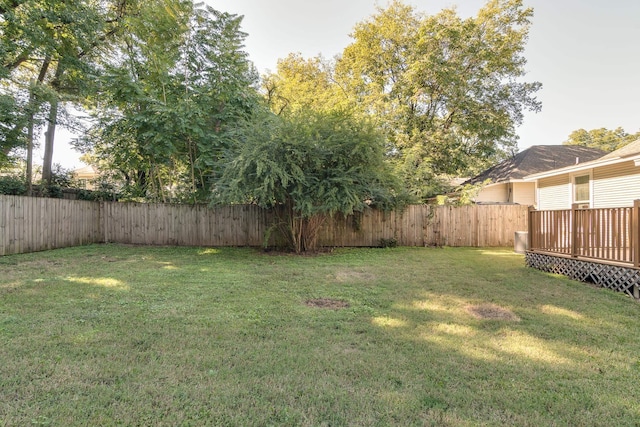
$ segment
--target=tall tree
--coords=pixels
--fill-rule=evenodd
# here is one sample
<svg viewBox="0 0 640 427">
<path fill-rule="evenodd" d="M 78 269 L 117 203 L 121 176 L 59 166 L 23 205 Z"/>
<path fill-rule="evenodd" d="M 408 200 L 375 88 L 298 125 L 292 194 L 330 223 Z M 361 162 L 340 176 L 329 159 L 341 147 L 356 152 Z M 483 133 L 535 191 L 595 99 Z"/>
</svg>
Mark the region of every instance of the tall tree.
<svg viewBox="0 0 640 427">
<path fill-rule="evenodd" d="M 257 101 L 256 74 L 242 49 L 245 35 L 240 29 L 241 17 L 207 8 L 194 8 L 190 2 L 184 2 L 168 12 L 166 8 L 150 8 L 128 21 L 127 34 L 119 52 L 105 68 L 95 118 L 96 122 L 84 142 L 100 161 L 119 171 L 133 195 L 150 199 L 167 200 L 180 196 L 191 202 L 206 200 L 213 181 L 219 174 L 222 155 L 227 148 L 236 121 L 250 113 Z"/>
<path fill-rule="evenodd" d="M 13 105 L 18 105 L 21 93 L 28 92 L 28 102 L 23 109 L 26 117 L 18 115 L 0 117 L 5 124 L 4 132 L 0 132 L 0 146 L 5 157 L 13 149 L 26 143 L 29 153 L 37 123 L 36 117 L 46 114 L 47 128 L 45 140 L 45 157 L 43 167 L 43 177 L 50 182 L 55 129 L 67 101 L 80 101 L 96 60 L 108 45 L 109 39 L 116 34 L 123 16 L 137 0 L 81 0 L 72 2 L 51 0 L 2 1 L 0 8 L 3 12 L 0 22 L 0 36 L 3 42 L 0 49 L 0 79 L 5 92 L 0 94 L 5 99 L 11 93 L 14 99 Z"/>
<path fill-rule="evenodd" d="M 387 9 L 381 9 L 372 18 L 357 25 L 352 35 L 354 42 L 345 49 L 337 65 L 337 77 L 359 103 L 366 105 L 370 113 L 380 117 L 393 145 L 389 151 L 395 156 L 397 166 L 407 185 L 418 197 L 428 196 L 428 185 L 440 173 L 458 174 L 468 172 L 506 151 L 515 149 L 517 143 L 516 126 L 521 123 L 524 109 L 540 110 L 540 103 L 533 97 L 541 84 L 523 82 L 525 59 L 523 53 L 533 11 L 523 7 L 521 0 L 490 0 L 474 18 L 461 19 L 452 8 L 431 16 L 425 16 L 398 1 L 393 1 Z"/>
<path fill-rule="evenodd" d="M 623 128 L 619 127 L 614 130 L 603 128 L 593 129 L 588 131 L 584 129 L 579 129 L 570 133 L 567 140 L 562 143 L 565 145 L 576 145 L 601 149 L 605 151 L 614 151 L 640 138 L 640 131 L 633 134 L 628 134 Z"/>
</svg>

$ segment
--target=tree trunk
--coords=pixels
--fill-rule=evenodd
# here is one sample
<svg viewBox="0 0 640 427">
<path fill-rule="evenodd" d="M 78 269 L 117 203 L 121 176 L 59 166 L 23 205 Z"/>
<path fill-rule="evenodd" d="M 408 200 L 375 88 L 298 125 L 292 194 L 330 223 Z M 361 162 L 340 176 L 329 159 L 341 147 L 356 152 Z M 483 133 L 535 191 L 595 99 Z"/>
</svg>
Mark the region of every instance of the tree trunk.
<svg viewBox="0 0 640 427">
<path fill-rule="evenodd" d="M 50 186 L 52 182 L 52 164 L 54 143 L 58 106 L 58 100 L 53 100 L 50 105 L 50 109 L 47 130 L 45 133 L 45 147 L 42 174 L 42 179 Z"/>
<path fill-rule="evenodd" d="M 33 112 L 29 112 L 29 117 L 27 143 L 26 176 L 27 196 L 31 196 L 33 187 L 33 144 L 34 122 L 34 116 Z"/>
<path fill-rule="evenodd" d="M 27 195 L 32 196 L 33 172 L 33 147 L 34 127 L 35 125 L 34 120 L 36 104 L 36 98 L 33 92 L 33 87 L 30 91 L 28 114 L 28 126 L 27 149 L 26 179 L 27 189 Z M 37 80 L 37 84 L 41 84 L 43 82 L 51 60 L 50 56 L 46 56 L 41 67 Z"/>
<path fill-rule="evenodd" d="M 59 100 L 56 98 L 51 101 L 47 130 L 45 133 L 45 147 L 42 174 L 42 179 L 49 185 L 51 185 L 52 179 L 52 164 L 55 134 L 57 122 L 58 108 Z M 63 67 L 58 63 L 55 75 L 51 85 L 57 93 L 60 85 L 60 79 L 64 71 Z"/>
</svg>

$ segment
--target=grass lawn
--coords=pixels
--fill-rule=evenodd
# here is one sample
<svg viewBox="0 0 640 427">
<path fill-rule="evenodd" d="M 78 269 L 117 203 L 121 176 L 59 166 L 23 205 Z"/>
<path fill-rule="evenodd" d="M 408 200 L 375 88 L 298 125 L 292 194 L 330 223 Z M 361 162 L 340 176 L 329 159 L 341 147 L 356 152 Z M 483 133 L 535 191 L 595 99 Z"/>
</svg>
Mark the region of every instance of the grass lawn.
<svg viewBox="0 0 640 427">
<path fill-rule="evenodd" d="M 250 249 L 160 248 L 97 245 L 0 258 L 0 426 L 161 425 L 299 426 L 386 425 L 475 426 L 479 425 L 558 426 L 637 426 L 640 420 L 640 304 L 622 295 L 525 268 L 523 257 L 508 250 L 403 248 L 338 250 L 311 258 L 269 254 Z"/>
</svg>

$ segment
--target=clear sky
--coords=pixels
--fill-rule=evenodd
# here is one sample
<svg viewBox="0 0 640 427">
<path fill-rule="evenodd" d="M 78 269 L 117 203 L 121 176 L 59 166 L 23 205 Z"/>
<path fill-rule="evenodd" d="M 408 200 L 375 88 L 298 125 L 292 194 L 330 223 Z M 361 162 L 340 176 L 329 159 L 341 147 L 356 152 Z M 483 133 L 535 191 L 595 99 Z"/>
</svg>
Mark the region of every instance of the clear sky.
<svg viewBox="0 0 640 427">
<path fill-rule="evenodd" d="M 526 81 L 540 81 L 544 86 L 537 96 L 542 102 L 542 113 L 526 113 L 523 125 L 518 129 L 520 150 L 537 144 L 561 144 L 573 130 L 622 127 L 629 133 L 640 131 L 640 0 L 525 0 L 523 4 L 535 10 L 525 55 L 528 61 Z M 277 60 L 297 51 L 305 57 L 311 57 L 321 54 L 327 59 L 341 53 L 352 40 L 349 36 L 354 26 L 376 12 L 376 6 L 386 7 L 388 0 L 205 0 L 214 9 L 244 16 L 242 29 L 247 33 L 246 49 L 251 59 L 261 72 L 276 69 Z M 473 17 L 486 2 L 481 0 L 403 0 L 421 12 L 433 15 L 444 8 L 456 6 L 459 16 Z M 53 160 L 71 168 L 68 158 L 74 155 L 61 147 Z"/>
</svg>

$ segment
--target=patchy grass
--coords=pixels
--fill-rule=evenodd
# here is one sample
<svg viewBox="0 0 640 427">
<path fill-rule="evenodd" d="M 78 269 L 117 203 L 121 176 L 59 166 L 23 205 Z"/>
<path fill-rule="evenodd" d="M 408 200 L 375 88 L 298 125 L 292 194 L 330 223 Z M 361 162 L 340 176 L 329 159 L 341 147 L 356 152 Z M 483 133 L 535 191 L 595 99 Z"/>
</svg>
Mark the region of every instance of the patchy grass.
<svg viewBox="0 0 640 427">
<path fill-rule="evenodd" d="M 549 425 L 633 426 L 640 420 L 640 305 L 622 295 L 525 268 L 523 258 L 507 250 L 402 248 L 341 250 L 315 257 L 273 256 L 249 249 L 153 248 L 107 245 L 84 247 L 0 258 L 0 420 L 2 425 L 291 425 L 425 425 L 444 426 L 509 425 L 532 426 Z"/>
</svg>

